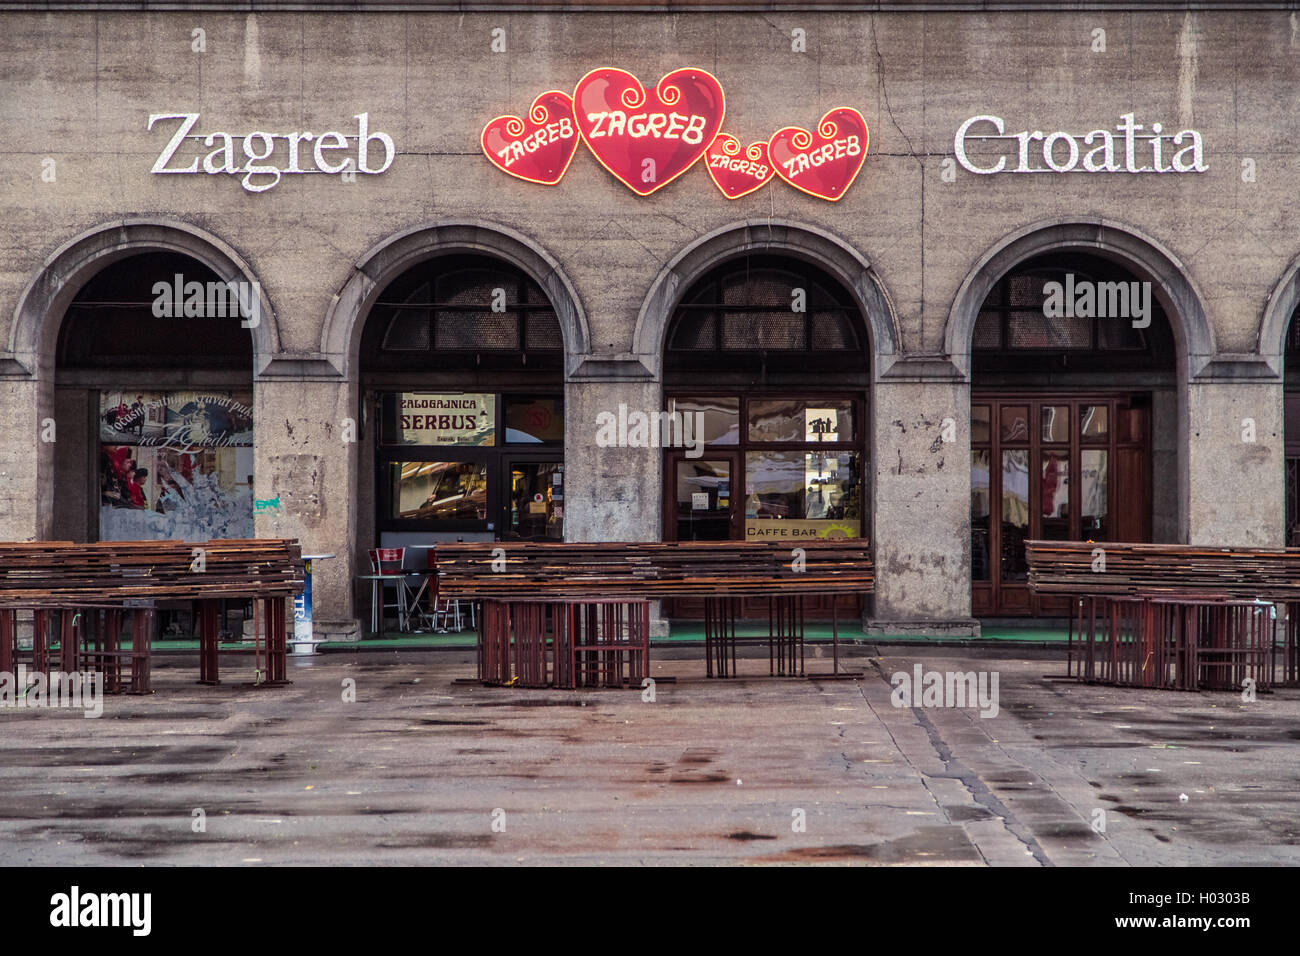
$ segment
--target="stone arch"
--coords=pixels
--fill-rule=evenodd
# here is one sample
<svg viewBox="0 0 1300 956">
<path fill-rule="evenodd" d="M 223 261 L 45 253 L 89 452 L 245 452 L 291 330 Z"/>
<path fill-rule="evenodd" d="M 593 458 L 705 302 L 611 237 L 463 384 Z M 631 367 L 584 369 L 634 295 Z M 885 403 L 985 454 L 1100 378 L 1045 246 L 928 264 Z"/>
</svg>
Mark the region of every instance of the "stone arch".
<svg viewBox="0 0 1300 956">
<path fill-rule="evenodd" d="M 875 366 L 896 356 L 901 338 L 897 316 L 888 291 L 867 259 L 841 239 L 818 227 L 778 220 L 733 223 L 709 233 L 679 252 L 656 277 L 643 303 L 634 331 L 633 352 L 656 379 L 661 377 L 665 337 L 678 300 L 694 281 L 722 262 L 746 253 L 785 254 L 804 260 L 825 270 L 848 290 L 866 320 Z"/>
<path fill-rule="evenodd" d="M 56 354 L 59 332 L 68 308 L 83 286 L 104 268 L 141 252 L 164 251 L 187 255 L 211 269 L 222 281 L 257 282 L 252 269 L 233 247 L 208 231 L 178 220 L 145 217 L 117 220 L 97 226 L 68 240 L 47 256 L 18 298 L 8 340 L 8 355 L 0 354 L 0 373 L 30 393 L 35 423 L 54 419 Z M 53 528 L 54 502 L 54 442 L 36 442 L 29 472 L 34 506 L 30 528 L 35 540 L 48 538 Z M 280 348 L 276 313 L 259 281 L 258 323 L 250 327 L 254 360 L 250 373 L 254 381 Z"/>
<path fill-rule="evenodd" d="M 1300 303 L 1300 255 L 1289 263 L 1278 285 L 1271 292 L 1264 308 L 1256 351 L 1275 373 L 1280 376 L 1283 372 L 1285 345 L 1292 317 Z"/>
<path fill-rule="evenodd" d="M 169 251 L 188 255 L 212 269 L 222 281 L 257 282 L 251 267 L 229 244 L 205 230 L 181 221 L 150 218 L 116 221 L 93 228 L 64 243 L 46 258 L 18 299 L 8 345 L 12 358 L 30 375 L 42 377 L 53 370 L 53 358 L 61 323 L 67 308 L 84 284 L 107 266 L 138 253 L 150 251 Z M 260 309 L 257 324 L 249 328 L 253 340 L 254 376 L 261 372 L 281 348 L 276 313 L 259 281 Z"/>
<path fill-rule="evenodd" d="M 971 341 L 979 311 L 993 285 L 1017 264 L 1042 253 L 1076 249 L 1092 252 L 1128 267 L 1140 280 L 1149 281 L 1170 320 L 1173 334 L 1181 354 L 1177 369 L 1180 381 L 1193 380 L 1212 360 L 1216 351 L 1214 335 L 1205 314 L 1200 293 L 1188 275 L 1188 270 L 1166 247 L 1131 227 L 1103 219 L 1088 221 L 1046 221 L 1030 225 L 1003 238 L 975 262 L 956 294 L 945 329 L 945 351 L 969 382 Z"/>
<path fill-rule="evenodd" d="M 417 226 L 386 238 L 361 257 L 328 308 L 321 339 L 322 354 L 342 376 L 355 380 L 362 329 L 375 301 L 391 281 L 416 264 L 441 255 L 462 252 L 478 252 L 513 264 L 538 282 L 551 300 L 564 337 L 567 375 L 588 349 L 589 335 L 586 317 L 577 293 L 556 259 L 531 239 L 504 226 L 472 221 Z"/>
</svg>

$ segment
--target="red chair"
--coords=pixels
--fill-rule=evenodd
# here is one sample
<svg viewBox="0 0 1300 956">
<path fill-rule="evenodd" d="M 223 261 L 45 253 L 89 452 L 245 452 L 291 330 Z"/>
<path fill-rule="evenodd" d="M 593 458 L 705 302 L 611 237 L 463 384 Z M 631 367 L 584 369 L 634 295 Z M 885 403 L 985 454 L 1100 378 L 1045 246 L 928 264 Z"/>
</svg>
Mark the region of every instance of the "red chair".
<svg viewBox="0 0 1300 956">
<path fill-rule="evenodd" d="M 380 633 L 385 610 L 392 608 L 397 611 L 400 630 L 405 631 L 409 628 L 409 596 L 407 576 L 403 568 L 405 548 L 376 548 L 368 551 L 371 566 L 372 598 L 372 633 Z M 387 591 L 389 587 L 395 588 L 395 596 L 392 602 L 387 601 Z"/>
</svg>

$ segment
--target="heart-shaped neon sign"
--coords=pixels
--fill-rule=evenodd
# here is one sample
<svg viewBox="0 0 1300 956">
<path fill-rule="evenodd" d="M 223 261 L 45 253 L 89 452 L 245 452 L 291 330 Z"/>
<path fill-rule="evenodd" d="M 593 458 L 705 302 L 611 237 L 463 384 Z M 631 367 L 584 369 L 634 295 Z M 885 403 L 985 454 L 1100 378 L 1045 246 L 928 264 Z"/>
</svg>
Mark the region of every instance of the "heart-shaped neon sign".
<svg viewBox="0 0 1300 956">
<path fill-rule="evenodd" d="M 769 182 L 775 174 L 768 153 L 767 142 L 754 143 L 745 148 L 743 157 L 740 141 L 730 133 L 719 133 L 707 151 L 706 164 L 710 177 L 726 198 L 733 200 L 753 192 Z"/>
<path fill-rule="evenodd" d="M 573 103 L 569 94 L 560 91 L 547 91 L 537 97 L 530 108 L 526 121 L 509 114 L 490 120 L 481 133 L 481 146 L 488 159 L 501 170 L 520 179 L 545 185 L 555 185 L 560 181 L 571 162 L 580 139 L 574 124 Z"/>
<path fill-rule="evenodd" d="M 794 187 L 808 194 L 830 201 L 837 201 L 842 198 L 861 170 L 867 151 L 869 134 L 866 122 L 861 113 L 850 107 L 838 107 L 827 112 L 819 122 L 815 134 L 798 127 L 787 127 L 777 131 L 768 142 L 769 152 L 777 175 Z"/>
<path fill-rule="evenodd" d="M 583 139 L 599 162 L 637 195 L 647 196 L 667 185 L 681 175 L 705 154 L 722 126 L 726 103 L 720 82 L 705 70 L 690 68 L 676 70 L 663 77 L 651 92 L 632 74 L 614 67 L 592 70 L 578 81 L 573 97 L 574 119 Z"/>
</svg>

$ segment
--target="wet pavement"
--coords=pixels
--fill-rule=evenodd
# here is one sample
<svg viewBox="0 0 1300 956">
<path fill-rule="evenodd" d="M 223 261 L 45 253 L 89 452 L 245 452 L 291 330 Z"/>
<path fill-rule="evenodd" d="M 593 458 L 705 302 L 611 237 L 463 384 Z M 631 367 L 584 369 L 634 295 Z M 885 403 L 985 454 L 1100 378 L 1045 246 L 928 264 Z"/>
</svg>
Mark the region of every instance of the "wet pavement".
<svg viewBox="0 0 1300 956">
<path fill-rule="evenodd" d="M 862 680 L 772 679 L 766 658 L 742 660 L 740 679 L 707 682 L 698 648 L 686 659 L 654 661 L 655 691 L 535 691 L 451 683 L 473 675 L 473 655 L 461 652 L 349 653 L 290 659 L 289 688 L 197 687 L 197 657 L 156 657 L 152 697 L 108 697 L 100 719 L 85 719 L 78 711 L 0 709 L 0 865 L 411 864 L 663 864 L 1172 865 L 1300 863 L 1300 690 L 1284 690 L 1243 703 L 1240 694 L 1159 692 L 1089 686 L 1057 680 L 1064 663 L 1048 651 L 859 648 L 852 663 L 867 673 Z M 977 708 L 893 706 L 889 675 L 925 671 L 997 673 L 999 713 L 983 718 Z M 829 668 L 809 650 L 809 671 Z"/>
</svg>

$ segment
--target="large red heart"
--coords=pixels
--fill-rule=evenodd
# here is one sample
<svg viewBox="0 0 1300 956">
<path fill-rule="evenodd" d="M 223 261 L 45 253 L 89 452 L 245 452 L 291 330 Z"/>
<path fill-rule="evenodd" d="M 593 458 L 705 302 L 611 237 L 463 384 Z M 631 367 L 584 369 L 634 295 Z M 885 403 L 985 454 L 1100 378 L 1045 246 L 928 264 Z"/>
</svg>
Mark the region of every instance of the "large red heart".
<svg viewBox="0 0 1300 956">
<path fill-rule="evenodd" d="M 491 162 L 506 173 L 524 180 L 545 185 L 555 185 L 561 180 L 576 151 L 579 138 L 573 122 L 573 101 L 567 93 L 560 91 L 547 91 L 537 96 L 528 112 L 527 122 L 511 115 L 500 116 L 490 121 L 481 132 L 481 144 L 484 152 Z"/>
<path fill-rule="evenodd" d="M 799 127 L 788 127 L 778 130 L 769 141 L 769 150 L 777 175 L 798 190 L 832 202 L 841 199 L 857 176 L 863 164 L 868 147 L 869 133 L 865 119 L 856 109 L 840 106 L 827 112 L 819 122 L 815 135 Z"/>
<path fill-rule="evenodd" d="M 722 125 L 726 101 L 719 81 L 708 72 L 694 68 L 679 69 L 666 75 L 649 93 L 635 76 L 621 69 L 603 68 L 589 72 L 578 82 L 573 96 L 575 119 L 584 141 L 601 164 L 636 194 L 646 197 L 674 180 L 703 156 Z"/>
<path fill-rule="evenodd" d="M 709 175 L 726 198 L 734 200 L 753 192 L 769 182 L 774 177 L 774 169 L 768 154 L 768 146 L 766 142 L 755 143 L 746 148 L 741 156 L 741 144 L 737 138 L 727 133 L 719 133 L 708 150 L 706 162 Z"/>
</svg>

